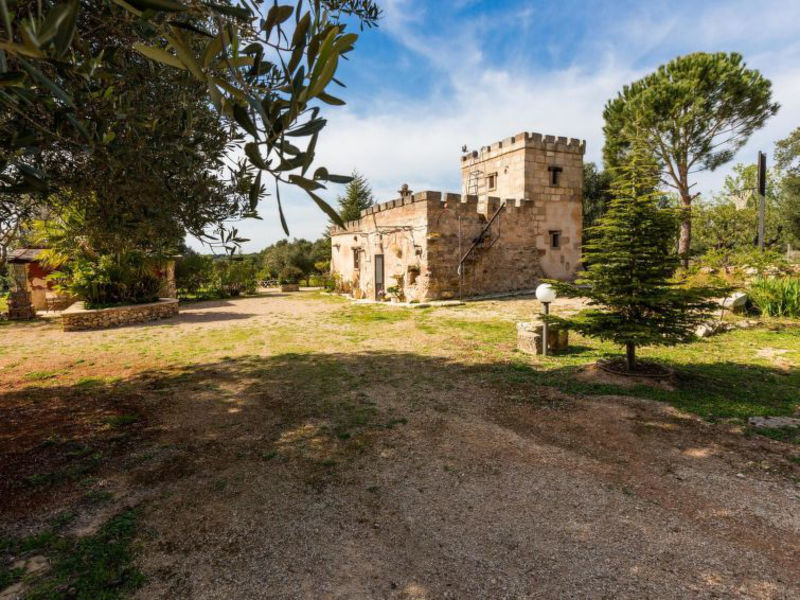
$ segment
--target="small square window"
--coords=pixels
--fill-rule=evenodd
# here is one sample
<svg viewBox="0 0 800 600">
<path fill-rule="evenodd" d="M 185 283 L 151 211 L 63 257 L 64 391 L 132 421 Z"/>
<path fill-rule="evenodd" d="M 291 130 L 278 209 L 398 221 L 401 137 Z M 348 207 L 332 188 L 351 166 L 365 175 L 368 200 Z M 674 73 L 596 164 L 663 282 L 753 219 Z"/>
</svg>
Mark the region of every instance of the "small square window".
<svg viewBox="0 0 800 600">
<path fill-rule="evenodd" d="M 492 173 L 487 176 L 488 186 L 488 190 L 491 191 L 495 190 L 497 186 L 497 173 Z"/>
<path fill-rule="evenodd" d="M 354 248 L 356 249 L 353 249 L 353 269 L 358 270 L 360 266 L 360 251 L 358 248 Z"/>
<path fill-rule="evenodd" d="M 549 231 L 550 241 L 550 245 L 551 249 L 556 249 L 560 248 L 560 241 L 561 231 Z"/>
<path fill-rule="evenodd" d="M 563 170 L 562 167 L 556 166 L 549 166 L 548 169 L 550 173 L 550 184 L 554 187 L 560 185 L 560 176 Z"/>
</svg>

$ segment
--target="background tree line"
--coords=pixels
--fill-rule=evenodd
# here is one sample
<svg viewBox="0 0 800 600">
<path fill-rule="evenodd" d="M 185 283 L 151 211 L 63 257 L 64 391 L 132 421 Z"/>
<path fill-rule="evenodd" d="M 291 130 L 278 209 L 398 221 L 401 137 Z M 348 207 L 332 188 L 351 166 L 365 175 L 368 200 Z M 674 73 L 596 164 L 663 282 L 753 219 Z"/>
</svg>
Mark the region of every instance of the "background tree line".
<svg viewBox="0 0 800 600">
<path fill-rule="evenodd" d="M 757 165 L 738 162 L 725 179 L 721 189 L 713 193 L 707 198 L 697 198 L 691 209 L 692 237 L 689 254 L 694 261 L 733 265 L 752 261 L 757 249 L 758 225 Z M 774 157 L 774 167 L 767 171 L 765 226 L 765 248 L 773 254 L 784 254 L 788 248 L 800 249 L 800 126 L 785 138 L 777 142 Z M 606 211 L 612 196 L 613 169 L 600 170 L 593 162 L 584 165 L 583 216 L 586 241 L 591 240 L 594 226 Z M 679 198 L 664 192 L 661 202 L 675 206 L 681 205 Z"/>
<path fill-rule="evenodd" d="M 330 268 L 331 246 L 330 236 L 326 233 L 313 242 L 305 239 L 281 240 L 268 246 L 259 252 L 248 254 L 235 254 L 233 263 L 226 257 L 215 257 L 199 254 L 187 248 L 183 250 L 181 258 L 177 260 L 176 276 L 179 292 L 186 297 L 216 297 L 254 292 L 256 286 L 270 282 L 289 283 L 303 283 L 307 285 L 330 286 Z M 367 179 L 355 170 L 344 192 L 337 198 L 338 212 L 343 222 L 359 219 L 360 211 L 374 204 L 374 197 Z M 235 294 L 227 293 L 234 282 L 237 286 Z M 223 282 L 226 277 L 232 280 L 227 289 Z"/>
</svg>

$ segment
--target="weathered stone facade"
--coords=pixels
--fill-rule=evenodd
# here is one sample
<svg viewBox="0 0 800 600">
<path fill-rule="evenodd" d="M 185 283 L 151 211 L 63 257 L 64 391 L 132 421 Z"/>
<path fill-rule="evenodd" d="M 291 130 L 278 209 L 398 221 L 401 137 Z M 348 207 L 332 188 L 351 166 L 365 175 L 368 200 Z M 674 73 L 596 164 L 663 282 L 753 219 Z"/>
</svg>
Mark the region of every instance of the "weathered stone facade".
<svg viewBox="0 0 800 600">
<path fill-rule="evenodd" d="M 101 309 L 85 309 L 82 302 L 77 302 L 61 313 L 62 327 L 64 331 L 76 331 L 108 328 L 145 322 L 173 317 L 179 315 L 179 300 L 170 298 L 162 298 L 157 302 L 144 304 L 113 307 Z"/>
<path fill-rule="evenodd" d="M 539 278 L 571 279 L 579 267 L 582 217 L 581 205 L 583 141 L 524 133 L 462 156 L 462 195 L 427 192 L 402 195 L 399 199 L 376 205 L 363 211 L 359 220 L 347 223 L 345 228 L 332 228 L 332 269 L 341 290 L 360 298 L 380 299 L 387 294 L 411 301 L 418 301 L 505 292 L 533 288 Z"/>
</svg>

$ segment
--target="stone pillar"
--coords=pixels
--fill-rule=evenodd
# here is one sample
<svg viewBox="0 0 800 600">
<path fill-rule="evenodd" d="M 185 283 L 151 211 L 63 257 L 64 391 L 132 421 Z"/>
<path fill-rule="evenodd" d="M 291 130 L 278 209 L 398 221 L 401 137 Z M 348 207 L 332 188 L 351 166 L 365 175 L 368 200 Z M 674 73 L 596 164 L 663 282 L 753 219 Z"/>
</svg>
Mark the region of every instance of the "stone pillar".
<svg viewBox="0 0 800 600">
<path fill-rule="evenodd" d="M 32 303 L 28 284 L 27 269 L 27 264 L 11 264 L 9 265 L 14 285 L 8 297 L 8 315 L 10 320 L 28 320 L 36 317 L 36 311 Z"/>
<path fill-rule="evenodd" d="M 30 294 L 27 290 L 15 290 L 10 292 L 7 300 L 8 304 L 8 316 L 10 320 L 29 320 L 36 317 L 36 311 L 31 301 Z"/>
<path fill-rule="evenodd" d="M 168 298 L 177 299 L 178 296 L 175 278 L 175 267 L 176 261 L 173 259 L 167 260 L 165 280 L 167 296 Z"/>
<path fill-rule="evenodd" d="M 161 284 L 159 290 L 159 297 L 176 299 L 178 297 L 175 279 L 175 259 L 169 259 L 164 262 L 159 274 L 161 278 Z"/>
</svg>

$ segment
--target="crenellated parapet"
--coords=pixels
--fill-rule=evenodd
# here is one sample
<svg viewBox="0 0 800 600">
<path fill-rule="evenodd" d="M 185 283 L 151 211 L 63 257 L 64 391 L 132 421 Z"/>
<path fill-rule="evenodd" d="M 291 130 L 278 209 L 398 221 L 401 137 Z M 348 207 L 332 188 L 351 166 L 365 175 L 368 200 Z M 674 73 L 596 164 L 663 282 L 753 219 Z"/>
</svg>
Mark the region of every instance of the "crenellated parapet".
<svg viewBox="0 0 800 600">
<path fill-rule="evenodd" d="M 533 132 L 523 132 L 505 139 L 483 147 L 479 149 L 462 155 L 461 160 L 463 164 L 473 161 L 479 161 L 498 156 L 512 151 L 529 148 L 555 152 L 573 153 L 582 155 L 585 153 L 586 141 L 575 138 L 569 138 L 562 136 L 547 135 Z"/>
<path fill-rule="evenodd" d="M 514 211 L 530 210 L 534 208 L 534 203 L 527 199 L 507 199 L 496 197 L 490 197 L 482 200 L 476 195 L 466 195 L 433 191 L 423 191 L 405 197 L 377 204 L 361 211 L 361 216 L 359 220 L 346 222 L 345 227 L 331 226 L 330 231 L 331 235 L 353 232 L 361 230 L 364 220 L 391 211 L 414 204 L 424 204 L 428 210 L 443 210 L 456 211 L 463 215 L 470 214 L 478 215 L 487 211 L 492 213 L 505 204 L 505 210 Z"/>
</svg>

